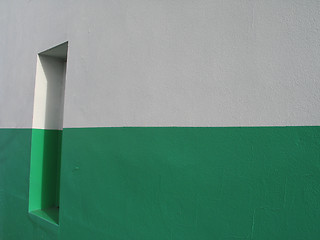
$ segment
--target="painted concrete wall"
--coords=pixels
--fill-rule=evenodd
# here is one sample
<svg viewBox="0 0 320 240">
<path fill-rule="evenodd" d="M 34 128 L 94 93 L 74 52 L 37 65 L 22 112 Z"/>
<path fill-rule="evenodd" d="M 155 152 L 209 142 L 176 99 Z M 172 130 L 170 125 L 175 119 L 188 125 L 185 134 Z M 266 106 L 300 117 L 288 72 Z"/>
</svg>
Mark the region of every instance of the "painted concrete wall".
<svg viewBox="0 0 320 240">
<path fill-rule="evenodd" d="M 320 57 L 320 2 L 316 0 L 303 1 L 287 0 L 232 0 L 178 0 L 60 1 L 20 0 L 0 2 L 0 239 L 91 239 L 182 239 L 186 240 L 199 239 L 319 239 L 320 233 L 320 127 L 319 69 Z M 37 54 L 66 41 L 69 43 L 64 105 L 63 131 L 42 130 L 61 127 L 47 125 L 42 121 L 34 126 L 34 100 L 38 99 L 35 87 L 37 63 Z M 60 164 L 55 158 L 61 159 L 61 178 L 56 178 L 50 168 L 39 167 L 39 175 L 50 183 L 53 175 L 54 188 L 60 192 L 52 194 L 48 186 L 40 195 L 54 195 L 55 207 L 59 201 L 58 226 L 27 212 L 30 206 L 31 157 L 37 166 L 40 158 L 51 161 L 58 170 Z M 41 172 L 50 172 L 45 177 Z"/>
<path fill-rule="evenodd" d="M 69 40 L 69 57 L 66 88 L 64 127 L 113 126 L 245 126 L 276 125 L 319 125 L 320 118 L 319 81 L 320 68 L 319 27 L 320 22 L 319 1 L 251 1 L 247 0 L 235 1 L 147 1 L 143 0 L 123 1 L 76 1 L 0 1 L 1 16 L 0 27 L 2 35 L 0 47 L 1 111 L 0 127 L 13 127 L 30 128 L 32 123 L 33 96 L 37 53 Z"/>
</svg>

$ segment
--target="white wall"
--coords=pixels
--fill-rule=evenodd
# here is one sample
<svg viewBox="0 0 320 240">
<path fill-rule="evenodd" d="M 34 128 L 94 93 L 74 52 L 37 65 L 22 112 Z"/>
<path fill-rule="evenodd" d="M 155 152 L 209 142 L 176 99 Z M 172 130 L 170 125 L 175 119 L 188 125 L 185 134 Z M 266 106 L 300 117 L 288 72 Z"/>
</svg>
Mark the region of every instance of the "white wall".
<svg viewBox="0 0 320 240">
<path fill-rule="evenodd" d="M 0 127 L 32 127 L 33 100 L 37 53 L 69 40 L 69 49 L 65 100 L 64 127 L 125 126 L 246 126 L 277 125 L 320 125 L 320 27 L 320 2 L 316 0 L 301 1 L 287 0 L 199 0 L 195 1 L 187 0 L 66 1 L 0 1 L 0 100 Z"/>
</svg>

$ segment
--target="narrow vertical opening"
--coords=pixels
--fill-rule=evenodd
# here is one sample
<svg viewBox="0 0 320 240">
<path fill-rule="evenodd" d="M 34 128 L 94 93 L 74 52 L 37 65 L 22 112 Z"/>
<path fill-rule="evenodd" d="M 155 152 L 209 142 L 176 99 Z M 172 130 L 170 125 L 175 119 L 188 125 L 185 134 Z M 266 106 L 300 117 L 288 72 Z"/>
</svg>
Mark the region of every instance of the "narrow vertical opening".
<svg viewBox="0 0 320 240">
<path fill-rule="evenodd" d="M 59 223 L 60 176 L 61 156 L 61 148 L 63 125 L 64 94 L 66 74 L 67 58 L 68 44 L 67 42 L 40 53 L 37 55 L 37 65 L 35 85 L 32 136 L 31 153 L 30 176 L 29 199 L 29 212 L 55 224 Z"/>
</svg>

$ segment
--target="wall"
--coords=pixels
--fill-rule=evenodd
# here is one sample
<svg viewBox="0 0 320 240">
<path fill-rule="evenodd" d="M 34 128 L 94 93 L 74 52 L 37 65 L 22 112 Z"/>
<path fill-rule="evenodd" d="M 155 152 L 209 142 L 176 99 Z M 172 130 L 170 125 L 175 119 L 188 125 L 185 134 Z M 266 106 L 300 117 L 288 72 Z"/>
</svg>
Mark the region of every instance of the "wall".
<svg viewBox="0 0 320 240">
<path fill-rule="evenodd" d="M 92 237 L 99 239 L 318 239 L 320 214 L 319 126 L 320 112 L 319 90 L 320 56 L 319 40 L 320 6 L 319 1 L 204 1 L 142 1 L 21 1 L 0 1 L 0 4 L 0 128 L 0 239 L 85 239 Z M 59 226 L 54 226 L 28 213 L 31 135 L 37 54 L 65 41 L 69 42 L 64 109 L 61 169 L 60 215 Z"/>
</svg>

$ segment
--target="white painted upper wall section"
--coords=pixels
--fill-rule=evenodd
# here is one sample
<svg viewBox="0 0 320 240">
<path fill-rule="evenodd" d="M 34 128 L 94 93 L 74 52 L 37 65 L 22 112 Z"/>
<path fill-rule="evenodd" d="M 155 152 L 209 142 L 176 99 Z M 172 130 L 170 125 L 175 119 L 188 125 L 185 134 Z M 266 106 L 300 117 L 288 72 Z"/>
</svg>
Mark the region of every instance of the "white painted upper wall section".
<svg viewBox="0 0 320 240">
<path fill-rule="evenodd" d="M 32 119 L 37 53 L 69 40 L 68 63 L 66 81 L 64 116 L 64 127 L 129 126 L 253 126 L 320 125 L 320 0 L 303 0 L 175 0 L 59 1 L 16 1 L 6 0 L 0 2 L 0 128 L 22 127 L 27 128 L 32 127 Z"/>
</svg>

